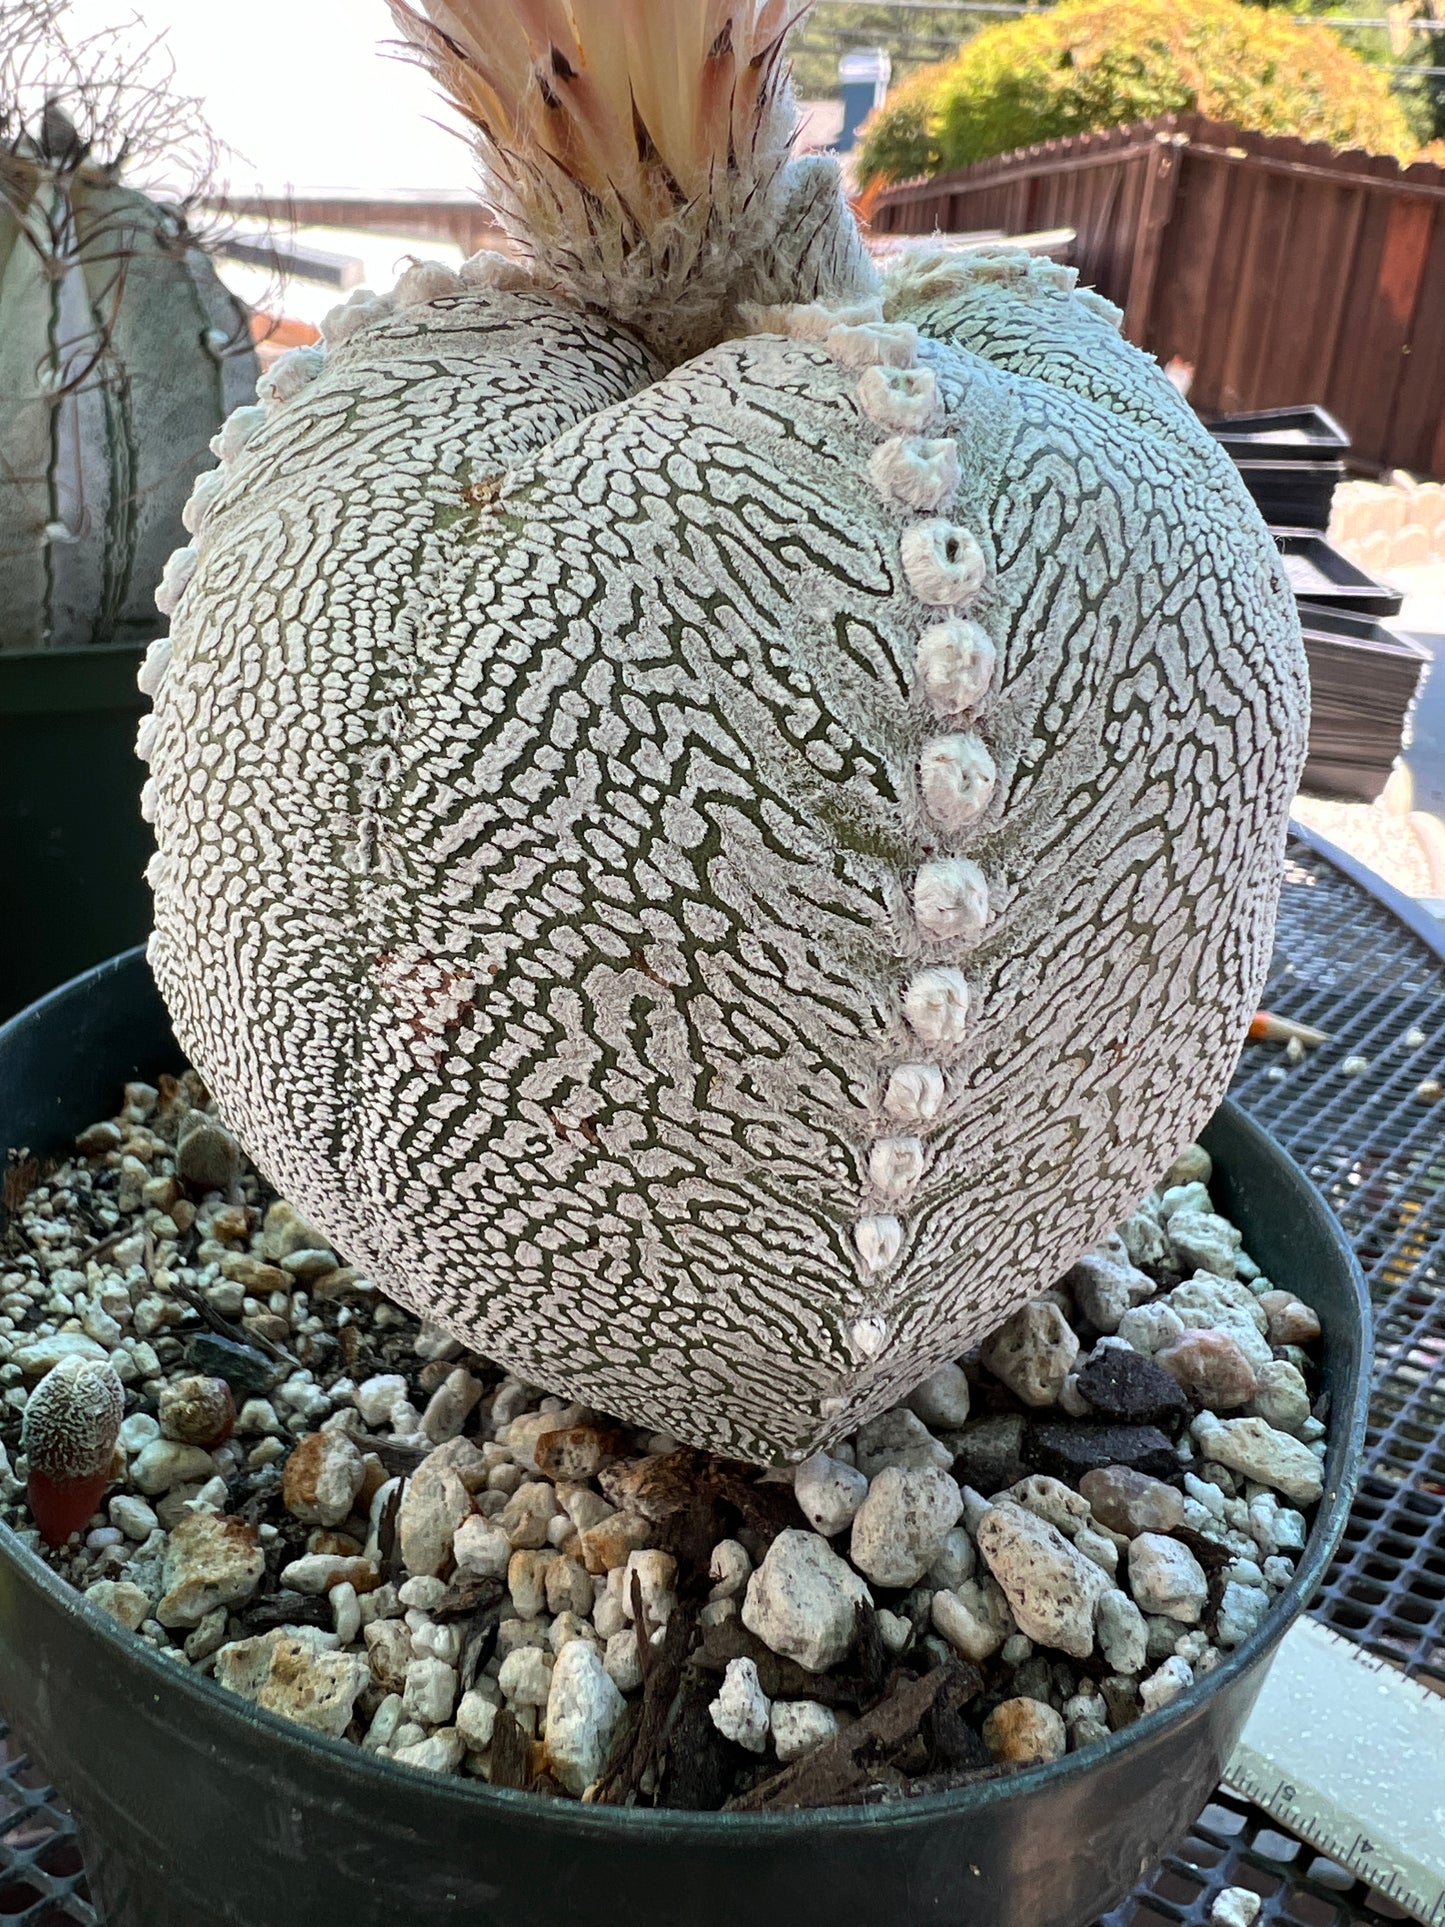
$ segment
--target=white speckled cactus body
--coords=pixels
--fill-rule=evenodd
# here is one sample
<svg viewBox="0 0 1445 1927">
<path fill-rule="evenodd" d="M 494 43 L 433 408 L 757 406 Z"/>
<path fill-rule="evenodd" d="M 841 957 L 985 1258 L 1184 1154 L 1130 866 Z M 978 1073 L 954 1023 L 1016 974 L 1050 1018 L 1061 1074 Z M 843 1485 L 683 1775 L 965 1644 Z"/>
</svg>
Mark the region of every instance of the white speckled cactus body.
<svg viewBox="0 0 1445 1927">
<path fill-rule="evenodd" d="M 795 1458 L 885 1407 L 1040 1290 L 1127 1211 L 1208 1117 L 1226 1086 L 1264 971 L 1308 703 L 1294 610 L 1269 538 L 1227 462 L 1153 364 L 1118 338 L 1116 315 L 1059 267 L 1012 252 L 912 260 L 879 288 L 828 175 L 752 155 L 731 131 L 729 204 L 751 209 L 706 309 L 668 296 L 674 257 L 652 236 L 597 264 L 585 305 L 567 296 L 583 237 L 532 232 L 526 264 L 412 269 L 391 298 L 353 300 L 223 433 L 195 544 L 169 571 L 172 635 L 149 664 L 146 808 L 156 827 L 154 964 L 180 1036 L 260 1164 L 382 1286 L 533 1381 L 698 1442 L 764 1460 Z M 435 3 L 431 58 L 488 75 L 483 135 L 528 153 L 524 109 L 561 113 L 588 48 L 532 42 L 502 119 L 494 45 L 544 11 L 586 31 L 586 5 Z M 775 21 L 751 0 L 693 0 L 668 11 L 745 71 Z M 505 177 L 519 227 L 552 177 L 541 162 Z M 636 163 L 686 180 L 659 140 Z M 749 124 L 784 112 L 776 85 Z"/>
</svg>

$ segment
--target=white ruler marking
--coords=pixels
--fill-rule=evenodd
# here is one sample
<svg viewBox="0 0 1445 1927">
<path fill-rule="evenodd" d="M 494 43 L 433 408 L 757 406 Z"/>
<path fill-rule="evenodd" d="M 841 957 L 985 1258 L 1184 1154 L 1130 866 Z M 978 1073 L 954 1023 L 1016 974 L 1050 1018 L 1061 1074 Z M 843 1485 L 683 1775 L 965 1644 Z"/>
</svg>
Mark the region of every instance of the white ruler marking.
<svg viewBox="0 0 1445 1927">
<path fill-rule="evenodd" d="M 1314 1619 L 1301 1618 L 1282 1642 L 1243 1736 L 1226 1769 L 1225 1781 L 1303 1840 L 1354 1872 L 1428 1927 L 1445 1927 L 1445 1701 Z"/>
</svg>

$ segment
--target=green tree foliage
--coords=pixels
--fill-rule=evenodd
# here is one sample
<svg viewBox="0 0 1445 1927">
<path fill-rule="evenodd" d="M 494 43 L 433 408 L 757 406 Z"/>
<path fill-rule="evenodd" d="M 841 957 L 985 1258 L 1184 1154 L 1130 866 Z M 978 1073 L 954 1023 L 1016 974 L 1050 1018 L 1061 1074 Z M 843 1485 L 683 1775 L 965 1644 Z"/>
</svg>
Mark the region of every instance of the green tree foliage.
<svg viewBox="0 0 1445 1927">
<path fill-rule="evenodd" d="M 866 126 L 858 160 L 861 185 L 958 167 L 1046 139 L 1193 110 L 1264 132 L 1298 136 L 1410 158 L 1418 143 L 1383 71 L 1354 52 L 1328 27 L 1230 0 L 1065 0 L 1050 10 L 983 29 L 950 61 L 897 90 Z"/>
</svg>

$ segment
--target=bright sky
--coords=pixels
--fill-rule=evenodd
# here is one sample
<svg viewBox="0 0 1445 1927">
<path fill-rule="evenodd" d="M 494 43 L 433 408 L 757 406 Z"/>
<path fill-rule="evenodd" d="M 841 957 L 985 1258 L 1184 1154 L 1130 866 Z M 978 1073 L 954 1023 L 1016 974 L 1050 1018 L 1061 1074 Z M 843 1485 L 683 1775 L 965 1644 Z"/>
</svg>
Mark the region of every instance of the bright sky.
<svg viewBox="0 0 1445 1927">
<path fill-rule="evenodd" d="M 433 123 L 447 117 L 431 84 L 419 71 L 380 50 L 395 35 L 384 0 L 306 0 L 249 10 L 228 8 L 215 0 L 73 0 L 68 19 L 77 33 L 113 28 L 139 14 L 146 40 L 164 29 L 176 64 L 178 90 L 204 98 L 213 131 L 239 155 L 232 172 L 233 189 L 338 186 L 362 188 L 471 188 L 474 178 L 465 145 Z"/>
</svg>

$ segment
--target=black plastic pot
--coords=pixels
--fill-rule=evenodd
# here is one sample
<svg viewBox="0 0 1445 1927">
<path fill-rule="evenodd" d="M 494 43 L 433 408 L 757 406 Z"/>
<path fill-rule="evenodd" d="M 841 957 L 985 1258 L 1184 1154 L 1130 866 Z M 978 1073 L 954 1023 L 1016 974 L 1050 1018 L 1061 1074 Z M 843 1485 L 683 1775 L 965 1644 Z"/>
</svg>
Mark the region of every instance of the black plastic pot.
<svg viewBox="0 0 1445 1927">
<path fill-rule="evenodd" d="M 151 903 L 143 872 L 154 843 L 138 811 L 143 771 L 133 752 L 137 725 L 148 704 L 135 685 L 143 648 L 130 643 L 85 649 L 0 652 L 0 1020 L 62 981 L 143 939 L 150 925 Z"/>
<path fill-rule="evenodd" d="M 1343 1527 L 1364 1433 L 1369 1316 L 1361 1277 L 1331 1212 L 1295 1166 L 1243 1114 L 1226 1104 L 1205 1136 L 1217 1163 L 1219 1198 L 1272 1278 L 1313 1302 L 1325 1328 L 1325 1377 L 1335 1412 L 1323 1503 L 1294 1581 L 1260 1630 L 1196 1689 L 1085 1754 L 967 1790 L 893 1806 L 762 1817 L 612 1810 L 544 1800 L 397 1767 L 262 1714 L 150 1650 L 88 1607 L 8 1532 L 0 1532 L 0 1704 L 85 1825 L 93 1887 L 108 1927 L 519 1927 L 543 1917 L 604 1927 L 728 1927 L 821 1922 L 840 1927 L 1079 1927 L 1119 1900 L 1180 1836 L 1211 1795 L 1260 1687 L 1273 1647 L 1319 1583 Z M 123 1079 L 177 1066 L 177 1051 L 142 957 L 133 953 L 71 984 L 0 1031 L 0 1144 L 60 1152 L 75 1129 L 112 1111 Z"/>
</svg>

